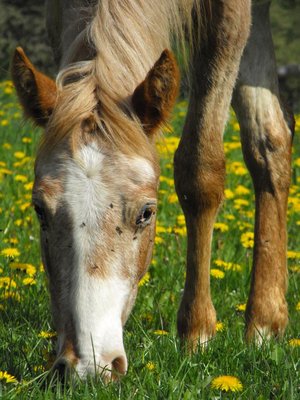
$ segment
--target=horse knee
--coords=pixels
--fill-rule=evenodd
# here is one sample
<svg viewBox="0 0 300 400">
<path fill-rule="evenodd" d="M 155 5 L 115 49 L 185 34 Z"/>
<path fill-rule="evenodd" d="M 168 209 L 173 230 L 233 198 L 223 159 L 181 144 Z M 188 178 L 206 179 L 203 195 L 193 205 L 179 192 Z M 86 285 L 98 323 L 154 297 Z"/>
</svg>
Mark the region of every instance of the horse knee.
<svg viewBox="0 0 300 400">
<path fill-rule="evenodd" d="M 206 210 L 217 210 L 223 199 L 224 194 L 225 174 L 225 162 L 223 153 L 217 151 L 208 159 L 207 154 L 202 157 L 191 152 L 187 154 L 179 147 L 175 154 L 174 163 L 174 167 L 175 185 L 179 200 L 184 212 L 195 216 Z"/>
</svg>

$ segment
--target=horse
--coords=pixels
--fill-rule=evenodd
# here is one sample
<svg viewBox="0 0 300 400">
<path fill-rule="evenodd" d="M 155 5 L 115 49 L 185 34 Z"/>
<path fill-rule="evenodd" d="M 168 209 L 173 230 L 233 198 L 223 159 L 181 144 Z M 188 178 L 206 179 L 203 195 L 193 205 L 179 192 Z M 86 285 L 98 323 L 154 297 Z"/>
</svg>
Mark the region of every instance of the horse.
<svg viewBox="0 0 300 400">
<path fill-rule="evenodd" d="M 216 329 L 216 314 L 210 295 L 210 259 L 213 224 L 223 199 L 225 172 L 225 162 L 222 138 L 231 102 L 240 125 L 243 155 L 253 181 L 256 199 L 254 251 L 250 293 L 246 309 L 246 340 L 256 342 L 283 335 L 288 321 L 288 311 L 285 297 L 287 285 L 286 247 L 287 237 L 285 226 L 290 175 L 293 117 L 280 100 L 269 20 L 269 2 L 242 0 L 154 0 L 150 1 L 116 0 L 48 0 L 46 4 L 48 33 L 59 71 L 55 82 L 36 69 L 21 48 L 17 48 L 13 56 L 12 73 L 14 83 L 26 116 L 44 129 L 35 164 L 35 177 L 32 200 L 40 225 L 42 259 L 48 274 L 53 321 L 58 334 L 56 368 L 60 371 L 75 370 L 81 378 L 91 374 L 102 374 L 108 381 L 126 373 L 128 364 L 123 341 L 123 329 L 136 299 L 138 283 L 145 273 L 150 262 L 154 242 L 159 169 L 155 146 L 155 138 L 170 115 L 179 89 L 179 71 L 176 60 L 170 48 L 175 39 L 183 53 L 189 44 L 186 56 L 190 77 L 190 91 L 188 111 L 181 139 L 174 158 L 175 187 L 185 216 L 187 231 L 186 281 L 177 319 L 179 337 L 190 351 L 195 351 L 214 336 Z"/>
</svg>

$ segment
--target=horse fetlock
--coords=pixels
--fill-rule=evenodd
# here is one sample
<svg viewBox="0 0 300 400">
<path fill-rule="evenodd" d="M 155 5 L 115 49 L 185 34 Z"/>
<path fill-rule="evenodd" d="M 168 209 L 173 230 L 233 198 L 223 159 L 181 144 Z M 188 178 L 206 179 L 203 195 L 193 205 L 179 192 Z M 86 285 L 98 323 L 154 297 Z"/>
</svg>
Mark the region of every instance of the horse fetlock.
<svg viewBox="0 0 300 400">
<path fill-rule="evenodd" d="M 178 313 L 177 322 L 178 333 L 182 343 L 187 346 L 188 350 L 192 352 L 196 351 L 200 347 L 205 348 L 216 332 L 216 313 L 213 304 L 210 302 L 205 305 L 196 307 L 182 302 Z"/>
<path fill-rule="evenodd" d="M 252 302 L 250 297 L 245 313 L 246 321 L 246 332 L 245 336 L 247 341 L 253 341 L 260 346 L 264 341 L 273 338 L 279 338 L 283 336 L 288 322 L 288 310 L 287 303 L 283 294 L 283 296 L 265 298 L 257 299 Z"/>
</svg>

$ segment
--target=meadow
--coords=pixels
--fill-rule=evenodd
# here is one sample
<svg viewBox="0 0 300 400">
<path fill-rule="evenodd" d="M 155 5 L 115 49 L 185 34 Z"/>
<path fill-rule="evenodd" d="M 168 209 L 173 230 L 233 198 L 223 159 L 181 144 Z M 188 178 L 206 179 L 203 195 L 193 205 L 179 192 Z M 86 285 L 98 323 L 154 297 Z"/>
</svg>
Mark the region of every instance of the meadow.
<svg viewBox="0 0 300 400">
<path fill-rule="evenodd" d="M 34 157 L 41 131 L 23 120 L 11 82 L 6 80 L 0 84 L 0 319 L 0 397 L 4 399 L 160 399 L 300 399 L 300 234 L 300 116 L 296 116 L 296 132 L 294 140 L 292 177 L 288 210 L 288 249 L 289 287 L 287 296 L 291 321 L 283 339 L 265 343 L 259 348 L 244 343 L 244 310 L 249 289 L 253 242 L 254 200 L 251 180 L 243 162 L 239 137 L 239 127 L 232 113 L 229 118 L 224 139 L 227 173 L 225 199 L 215 225 L 211 266 L 211 278 L 212 294 L 218 317 L 217 333 L 206 350 L 190 356 L 180 349 L 180 344 L 176 334 L 176 316 L 184 283 L 185 268 L 186 230 L 183 216 L 175 193 L 173 177 L 173 155 L 178 143 L 187 107 L 186 101 L 179 101 L 174 111 L 172 121 L 157 145 L 161 158 L 161 172 L 159 196 L 159 209 L 155 250 L 150 268 L 140 284 L 137 302 L 126 326 L 124 337 L 129 366 L 128 374 L 118 382 L 105 385 L 97 378 L 90 378 L 85 381 L 70 381 L 63 385 L 47 372 L 53 358 L 55 335 L 51 322 L 46 276 L 40 258 L 38 225 L 31 203 Z"/>
</svg>

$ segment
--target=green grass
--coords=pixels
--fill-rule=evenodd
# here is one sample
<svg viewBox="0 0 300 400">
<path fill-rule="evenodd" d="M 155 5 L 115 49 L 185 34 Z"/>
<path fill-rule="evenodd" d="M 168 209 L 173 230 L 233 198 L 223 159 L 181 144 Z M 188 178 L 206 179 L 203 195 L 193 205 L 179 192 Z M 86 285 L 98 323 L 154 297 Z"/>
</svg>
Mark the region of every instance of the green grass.
<svg viewBox="0 0 300 400">
<path fill-rule="evenodd" d="M 4 285 L 2 278 L 8 277 L 13 280 L 9 287 L 0 287 L 0 397 L 7 399 L 184 399 L 218 399 L 227 398 L 250 399 L 300 399 L 300 347 L 289 345 L 289 339 L 299 338 L 300 312 L 295 309 L 300 300 L 300 253 L 289 253 L 290 280 L 288 294 L 290 322 L 283 341 L 266 343 L 260 348 L 246 345 L 243 339 L 244 329 L 244 314 L 236 310 L 237 305 L 245 303 L 249 289 L 251 258 L 251 248 L 245 248 L 241 242 L 241 234 L 253 230 L 253 197 L 250 177 L 245 172 L 238 140 L 238 127 L 232 115 L 229 121 L 225 136 L 227 159 L 227 198 L 216 221 L 226 224 L 228 231 L 221 232 L 222 225 L 216 229 L 213 241 L 212 267 L 224 272 L 223 279 L 211 278 L 212 294 L 219 321 L 223 323 L 223 330 L 219 331 L 206 350 L 190 356 L 181 351 L 176 333 L 176 316 L 184 281 L 184 271 L 186 244 L 185 231 L 178 216 L 182 214 L 174 193 L 172 162 L 174 149 L 182 128 L 186 107 L 185 101 L 177 104 L 172 121 L 173 133 L 165 133 L 165 140 L 160 144 L 162 175 L 159 198 L 158 238 L 147 281 L 140 288 L 137 301 L 124 333 L 125 346 L 129 362 L 128 374 L 118 383 L 103 385 L 99 379 L 89 379 L 83 382 L 77 381 L 62 385 L 46 373 L 54 346 L 55 339 L 41 337 L 40 331 L 51 331 L 51 320 L 46 278 L 40 264 L 38 223 L 30 206 L 30 183 L 33 179 L 33 165 L 34 155 L 41 132 L 22 121 L 21 112 L 9 83 L 1 83 L 0 88 L 0 183 L 1 187 L 0 220 L 0 253 L 7 248 L 16 248 L 21 254 L 13 259 L 0 255 L 0 283 Z M 300 239 L 298 234 L 300 222 L 300 160 L 296 155 L 299 150 L 299 117 L 295 139 L 294 162 L 288 220 L 289 250 L 300 251 Z M 211 380 L 220 375 L 234 375 L 242 382 L 243 388 L 240 392 L 222 392 L 211 387 Z M 25 285 L 29 270 L 23 272 L 12 268 L 12 261 L 30 264 L 36 268 L 31 285 Z M 240 265 L 240 270 L 234 271 L 217 265 L 216 259 Z M 5 378 L 1 378 L 1 371 L 14 376 L 17 382 L 8 383 Z M 238 195 L 236 191 L 238 185 L 251 189 L 250 193 Z M 239 198 L 248 202 L 236 209 Z"/>
</svg>

